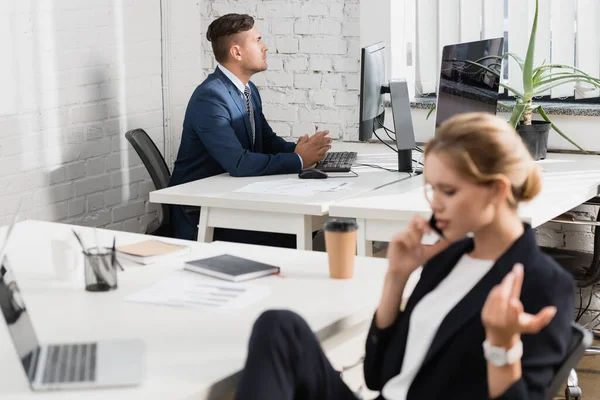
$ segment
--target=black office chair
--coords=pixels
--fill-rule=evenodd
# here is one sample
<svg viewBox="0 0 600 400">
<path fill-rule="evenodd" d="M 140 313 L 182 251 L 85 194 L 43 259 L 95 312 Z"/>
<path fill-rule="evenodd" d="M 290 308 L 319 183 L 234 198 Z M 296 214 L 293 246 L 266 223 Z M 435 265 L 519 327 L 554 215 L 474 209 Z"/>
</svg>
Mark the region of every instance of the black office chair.
<svg viewBox="0 0 600 400">
<path fill-rule="evenodd" d="M 573 321 L 572 326 L 573 338 L 566 357 L 561 366 L 560 366 L 551 382 L 547 395 L 547 399 L 552 400 L 561 386 L 567 380 L 567 386 L 565 390 L 565 398 L 568 400 L 582 399 L 582 393 L 580 388 L 579 388 L 576 375 L 574 373 L 574 369 L 581 358 L 592 344 L 593 336 L 589 330 L 585 329 Z"/>
<path fill-rule="evenodd" d="M 147 170 L 157 190 L 168 187 L 170 179 L 170 171 L 162 155 L 152 140 L 143 129 L 138 128 L 126 132 L 125 136 L 137 153 Z M 149 223 L 146 229 L 146 233 L 151 235 L 167 237 L 171 237 L 172 233 L 170 213 L 170 206 L 167 204 L 161 204 L 159 209 L 157 218 Z"/>
</svg>

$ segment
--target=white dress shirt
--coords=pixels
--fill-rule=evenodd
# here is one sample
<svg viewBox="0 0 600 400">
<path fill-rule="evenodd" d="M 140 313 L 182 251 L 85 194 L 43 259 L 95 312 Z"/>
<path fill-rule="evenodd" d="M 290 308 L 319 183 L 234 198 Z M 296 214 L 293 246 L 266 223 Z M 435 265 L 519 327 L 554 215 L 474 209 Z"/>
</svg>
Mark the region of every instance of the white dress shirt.
<svg viewBox="0 0 600 400">
<path fill-rule="evenodd" d="M 216 65 L 225 75 L 236 87 L 240 92 L 240 96 L 243 98 L 244 102 L 245 100 L 244 94 L 245 86 L 243 83 L 239 78 L 226 68 L 220 64 Z"/>
<path fill-rule="evenodd" d="M 417 304 L 411 314 L 409 324 L 409 330 L 404 357 L 400 374 L 394 377 L 387 382 L 382 391 L 383 397 L 387 400 L 405 400 L 409 389 L 423 362 L 437 332 L 442 322 L 446 316 L 481 279 L 493 267 L 494 261 L 477 259 L 471 257 L 465 254 L 458 262 L 449 274 L 437 287 L 422 298 Z"/>
<path fill-rule="evenodd" d="M 217 64 L 217 66 L 234 85 L 239 90 L 240 94 L 241 97 L 245 104 L 246 100 L 244 93 L 245 87 L 245 86 L 241 80 L 235 75 L 225 67 L 220 64 Z M 301 164 L 301 168 L 303 168 L 303 162 L 302 158 L 299 154 L 295 153 L 297 154 Z"/>
</svg>

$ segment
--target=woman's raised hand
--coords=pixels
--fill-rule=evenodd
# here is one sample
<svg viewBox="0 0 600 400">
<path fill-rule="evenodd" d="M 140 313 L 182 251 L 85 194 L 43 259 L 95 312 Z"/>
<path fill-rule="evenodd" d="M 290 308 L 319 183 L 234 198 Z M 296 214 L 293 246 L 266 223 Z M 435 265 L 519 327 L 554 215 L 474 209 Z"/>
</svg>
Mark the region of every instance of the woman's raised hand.
<svg viewBox="0 0 600 400">
<path fill-rule="evenodd" d="M 421 243 L 423 235 L 430 232 L 431 228 L 427 220 L 420 216 L 414 216 L 410 222 L 406 230 L 396 235 L 390 243 L 387 252 L 387 257 L 389 261 L 389 268 L 388 273 L 401 275 L 407 277 L 415 270 L 441 251 L 448 247 L 449 241 L 443 239 L 432 245 L 425 245 Z"/>
</svg>

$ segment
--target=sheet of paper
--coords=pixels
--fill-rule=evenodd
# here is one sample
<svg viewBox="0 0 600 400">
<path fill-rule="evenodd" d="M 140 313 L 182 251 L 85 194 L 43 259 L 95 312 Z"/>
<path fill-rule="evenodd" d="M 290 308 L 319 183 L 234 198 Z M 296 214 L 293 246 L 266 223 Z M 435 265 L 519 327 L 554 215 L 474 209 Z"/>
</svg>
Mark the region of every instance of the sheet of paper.
<svg viewBox="0 0 600 400">
<path fill-rule="evenodd" d="M 236 190 L 236 192 L 282 195 L 299 196 L 310 196 L 325 192 L 333 192 L 347 189 L 351 184 L 347 182 L 339 182 L 336 180 L 319 180 L 297 179 L 290 178 L 278 180 L 252 183 Z"/>
<path fill-rule="evenodd" d="M 126 301 L 163 305 L 207 309 L 242 309 L 261 300 L 270 294 L 270 290 L 267 286 L 259 285 L 250 285 L 238 283 L 232 283 L 218 280 L 194 279 L 189 277 L 175 277 L 166 279 L 138 292 L 126 297 Z"/>
</svg>

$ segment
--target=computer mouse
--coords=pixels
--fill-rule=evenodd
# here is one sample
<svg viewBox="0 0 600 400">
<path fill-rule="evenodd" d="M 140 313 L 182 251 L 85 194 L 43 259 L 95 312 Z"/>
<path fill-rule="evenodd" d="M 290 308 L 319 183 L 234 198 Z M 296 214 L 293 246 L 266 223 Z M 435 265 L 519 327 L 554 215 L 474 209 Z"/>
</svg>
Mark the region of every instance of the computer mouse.
<svg viewBox="0 0 600 400">
<path fill-rule="evenodd" d="M 318 169 L 310 168 L 301 171 L 297 176 L 301 179 L 324 179 L 328 178 L 328 174 Z"/>
</svg>

